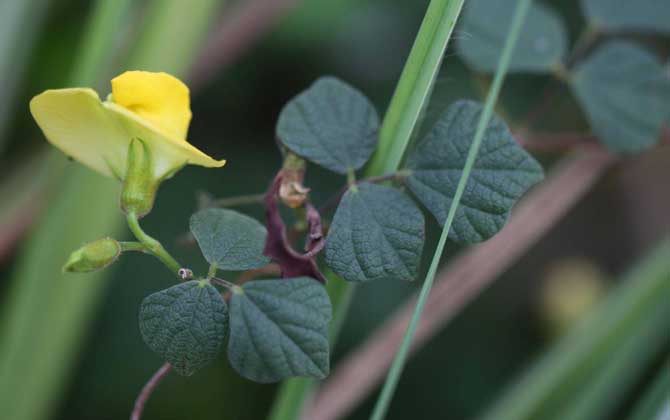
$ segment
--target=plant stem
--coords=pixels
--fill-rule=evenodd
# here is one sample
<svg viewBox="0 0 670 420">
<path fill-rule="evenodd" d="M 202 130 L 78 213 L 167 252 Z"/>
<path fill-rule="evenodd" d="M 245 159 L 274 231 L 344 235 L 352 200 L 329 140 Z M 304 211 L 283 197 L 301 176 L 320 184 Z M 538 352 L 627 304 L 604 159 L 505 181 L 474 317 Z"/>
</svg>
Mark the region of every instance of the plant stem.
<svg viewBox="0 0 670 420">
<path fill-rule="evenodd" d="M 209 268 L 207 277 L 210 278 L 211 278 L 215 277 L 218 268 L 216 263 L 212 263 Z"/>
<path fill-rule="evenodd" d="M 137 216 L 134 212 L 129 212 L 127 215 L 127 219 L 128 225 L 131 231 L 135 236 L 146 248 L 146 250 L 163 262 L 174 274 L 178 276 L 178 273 L 181 266 L 165 249 L 159 241 L 145 233 L 140 226 Z"/>
<path fill-rule="evenodd" d="M 370 177 L 358 180 L 354 179 L 350 184 L 349 182 L 324 202 L 319 208 L 319 213 L 323 214 L 335 208 L 339 203 L 342 197 L 351 186 L 358 184 L 362 182 L 377 183 L 394 180 L 395 181 L 403 180 L 407 175 L 405 171 L 397 171 L 389 174 L 377 176 L 370 176 Z"/>
<path fill-rule="evenodd" d="M 149 380 L 145 385 L 138 396 L 135 403 L 134 408 L 131 414 L 130 420 L 140 420 L 146 403 L 154 391 L 163 379 L 168 375 L 171 370 L 172 366 L 170 363 L 164 363 L 158 370 Z"/>
<path fill-rule="evenodd" d="M 222 208 L 240 206 L 252 204 L 262 204 L 266 193 L 260 193 L 258 194 L 253 194 L 236 196 L 216 199 L 212 200 L 208 205 L 210 207 L 224 207 Z"/>
<path fill-rule="evenodd" d="M 122 252 L 133 251 L 143 252 L 147 252 L 147 248 L 144 244 L 140 242 L 128 241 L 121 241 L 123 242 L 119 242 Z"/>
<path fill-rule="evenodd" d="M 448 215 L 415 308 L 401 345 L 395 357 L 380 396 L 371 417 L 372 420 L 382 420 L 386 414 L 406 362 L 412 340 L 432 286 L 441 256 L 455 215 L 477 155 L 506 74 L 514 48 L 518 39 L 526 16 L 532 0 L 520 0 L 516 7 L 510 31 L 507 37 L 494 79 L 482 113 L 479 119 L 474 138 L 469 150 L 466 162 L 450 207 Z"/>
</svg>

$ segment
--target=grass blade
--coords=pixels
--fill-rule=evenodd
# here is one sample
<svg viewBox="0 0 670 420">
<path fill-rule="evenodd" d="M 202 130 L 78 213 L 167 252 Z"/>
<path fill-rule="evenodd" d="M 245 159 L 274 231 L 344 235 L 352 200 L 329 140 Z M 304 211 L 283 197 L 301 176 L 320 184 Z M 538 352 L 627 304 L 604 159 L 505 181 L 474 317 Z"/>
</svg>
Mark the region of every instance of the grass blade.
<svg viewBox="0 0 670 420">
<path fill-rule="evenodd" d="M 663 348 L 670 339 L 670 308 L 667 304 L 670 288 L 670 238 L 669 237 L 624 278 L 619 287 L 610 294 L 607 300 L 563 338 L 524 375 L 484 416 L 483 420 L 499 420 L 566 419 L 563 415 L 588 420 L 606 417 L 610 410 L 618 408 L 612 401 L 622 400 L 618 396 L 635 385 L 642 367 L 647 365 Z"/>
<path fill-rule="evenodd" d="M 628 420 L 662 420 L 664 415 L 667 417 L 670 413 L 670 358 L 668 358 L 663 366 L 659 370 L 654 380 L 646 390 L 641 400 L 635 406 Z"/>
<path fill-rule="evenodd" d="M 406 362 L 412 340 L 420 319 L 433 283 L 440 259 L 458 206 L 477 156 L 485 131 L 493 112 L 493 108 L 496 102 L 511 60 L 512 53 L 520 34 L 524 21 L 532 0 L 520 0 L 517 5 L 512 23 L 492 85 L 486 100 L 484 109 L 480 117 L 473 142 L 469 150 L 466 162 L 461 176 L 442 232 L 414 311 L 405 335 L 394 360 L 372 415 L 371 420 L 382 420 L 386 414 Z"/>
</svg>

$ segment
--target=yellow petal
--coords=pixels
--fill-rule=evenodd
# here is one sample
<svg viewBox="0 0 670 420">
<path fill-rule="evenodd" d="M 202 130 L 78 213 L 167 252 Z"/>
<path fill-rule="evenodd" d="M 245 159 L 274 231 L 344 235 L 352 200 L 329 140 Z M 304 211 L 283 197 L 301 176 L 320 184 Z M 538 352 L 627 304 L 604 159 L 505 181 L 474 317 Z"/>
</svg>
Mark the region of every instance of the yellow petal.
<svg viewBox="0 0 670 420">
<path fill-rule="evenodd" d="M 156 129 L 171 138 L 185 140 L 191 118 L 189 91 L 188 87 L 176 78 L 168 74 L 142 71 L 128 71 L 112 79 L 112 99 L 115 103 L 140 116 L 149 122 Z"/>
<path fill-rule="evenodd" d="M 114 103 L 106 102 L 102 103 L 94 90 L 83 88 L 73 89 L 49 90 L 33 98 L 30 105 L 33 116 L 49 141 L 69 156 L 104 175 L 124 178 L 126 171 L 126 163 L 129 141 L 134 138 L 141 138 L 150 148 L 154 165 L 153 174 L 159 180 L 185 164 L 194 164 L 207 167 L 219 167 L 224 165 L 226 161 L 216 161 L 182 139 L 170 137 L 140 116 Z"/>
<path fill-rule="evenodd" d="M 94 90 L 86 88 L 74 88 L 71 89 L 48 90 L 34 97 L 30 103 L 31 113 L 49 141 L 69 156 L 106 176 L 113 176 L 115 172 L 122 175 L 125 171 L 125 158 L 129 141 L 121 127 L 109 117 L 108 112 L 102 104 L 97 94 Z"/>
<path fill-rule="evenodd" d="M 134 138 L 142 139 L 149 147 L 152 152 L 155 177 L 161 178 L 175 169 L 186 164 L 193 164 L 206 167 L 220 167 L 225 164 L 225 160 L 216 161 L 186 141 L 166 136 L 161 132 L 156 131 L 153 126 L 149 124 L 136 114 L 112 102 L 106 102 L 102 104 L 108 110 L 109 114 L 126 132 L 125 137 L 129 139 Z"/>
</svg>

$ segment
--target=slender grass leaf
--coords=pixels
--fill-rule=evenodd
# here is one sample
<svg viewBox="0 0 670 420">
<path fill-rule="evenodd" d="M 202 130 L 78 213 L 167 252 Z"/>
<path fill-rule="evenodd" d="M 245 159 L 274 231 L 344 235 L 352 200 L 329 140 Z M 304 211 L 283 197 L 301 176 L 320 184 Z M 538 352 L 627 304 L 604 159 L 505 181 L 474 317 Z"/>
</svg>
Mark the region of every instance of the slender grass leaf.
<svg viewBox="0 0 670 420">
<path fill-rule="evenodd" d="M 424 243 L 424 216 L 408 196 L 393 188 L 364 182 L 349 189 L 343 197 L 334 217 L 326 243 L 326 264 L 345 280 L 359 282 L 378 280 L 415 280 Z"/>
<path fill-rule="evenodd" d="M 576 96 L 584 108 L 593 130 L 603 144 L 612 151 L 622 153 L 633 153 L 642 151 L 657 143 L 663 122 L 670 114 L 670 79 L 666 74 L 662 63 L 650 53 L 630 42 L 622 41 L 614 41 L 605 45 L 577 67 L 571 79 L 571 84 Z"/>
<path fill-rule="evenodd" d="M 228 312 L 227 305 L 218 291 L 207 282 L 193 280 L 172 287 L 153 294 L 144 299 L 140 307 L 139 320 L 140 331 L 145 342 L 151 349 L 173 365 L 175 371 L 182 375 L 189 376 L 215 359 L 218 355 L 224 342 L 228 320 Z"/>
<path fill-rule="evenodd" d="M 475 243 L 491 237 L 505 225 L 513 206 L 528 189 L 543 178 L 543 170 L 536 160 L 518 145 L 503 120 L 494 116 L 485 131 L 480 152 L 476 160 L 449 235 L 451 240 L 461 243 Z M 428 135 L 419 142 L 408 158 L 407 167 L 412 171 L 405 181 L 409 188 L 437 219 L 442 226 L 445 222 L 449 209 L 452 203 L 482 109 L 480 104 L 469 101 L 459 101 L 450 106 Z"/>
<path fill-rule="evenodd" d="M 218 268 L 226 270 L 245 270 L 259 267 L 268 263 L 269 259 L 262 254 L 267 234 L 265 227 L 254 219 L 232 210 L 211 208 L 200 211 L 192 215 L 190 221 L 190 228 L 206 260 L 211 264 L 215 264 Z"/>
<path fill-rule="evenodd" d="M 614 406 L 621 399 L 616 389 L 635 386 L 639 378 L 639 365 L 647 364 L 661 354 L 670 336 L 670 307 L 667 303 L 670 293 L 670 238 L 666 238 L 628 273 L 617 288 L 611 292 L 607 299 L 558 342 L 529 369 L 481 419 L 486 420 L 533 420 L 538 419 L 565 420 L 567 415 L 584 415 L 571 417 L 586 420 L 597 420 Z M 599 407 L 594 405 L 595 411 L 583 409 L 592 403 L 599 403 Z M 591 402 L 584 397 L 595 397 Z"/>
<path fill-rule="evenodd" d="M 275 382 L 288 377 L 301 376 L 323 379 L 329 372 L 329 357 L 328 324 L 331 318 L 331 304 L 325 289 L 322 284 L 308 277 L 254 281 L 245 284 L 242 291 L 233 293 L 230 301 L 231 325 L 228 355 L 232 366 L 242 376 L 261 383 Z"/>
<path fill-rule="evenodd" d="M 374 150 L 378 140 L 379 119 L 374 106 L 362 93 L 345 83 L 333 77 L 323 77 L 318 80 L 308 89 L 289 102 L 281 112 L 277 125 L 277 136 L 285 145 L 295 153 L 328 169 L 344 175 L 349 170 L 355 170 L 364 165 Z"/>
<path fill-rule="evenodd" d="M 591 25 L 601 30 L 622 30 L 646 32 L 653 32 L 670 33 L 670 2 L 663 0 L 582 0 L 581 3 L 584 14 Z"/>
<path fill-rule="evenodd" d="M 670 418 L 670 357 L 668 357 L 662 367 L 658 370 L 652 383 L 647 386 L 641 399 L 635 403 L 634 407 L 628 419 L 631 420 L 666 420 Z"/>
<path fill-rule="evenodd" d="M 483 0 L 469 0 L 465 7 L 461 29 L 463 33 L 457 44 L 458 52 L 470 67 L 481 72 L 492 72 L 496 69 L 513 16 L 517 1 Z M 568 42 L 567 32 L 562 20 L 552 9 L 540 3 L 536 2 L 531 5 L 528 18 L 525 22 L 520 38 L 515 48 L 510 65 L 509 72 L 550 72 L 559 63 L 566 53 Z"/>
<path fill-rule="evenodd" d="M 520 0 L 515 10 L 510 28 L 496 72 L 475 130 L 474 137 L 468 149 L 466 161 L 446 219 L 413 312 L 399 348 L 394 358 L 370 419 L 375 420 L 384 420 L 407 360 L 412 341 L 416 332 L 428 299 L 450 230 L 473 168 L 493 114 L 493 108 L 500 92 L 507 72 L 516 43 L 522 31 L 524 20 L 532 3 L 531 0 Z"/>
</svg>

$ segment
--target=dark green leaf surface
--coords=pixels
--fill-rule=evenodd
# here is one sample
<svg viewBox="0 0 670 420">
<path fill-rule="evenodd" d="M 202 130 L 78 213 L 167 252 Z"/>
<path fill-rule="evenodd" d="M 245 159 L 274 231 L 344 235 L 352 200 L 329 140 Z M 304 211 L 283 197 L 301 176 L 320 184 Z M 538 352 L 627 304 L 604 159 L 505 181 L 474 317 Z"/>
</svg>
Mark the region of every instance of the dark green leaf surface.
<svg viewBox="0 0 670 420">
<path fill-rule="evenodd" d="M 460 243 L 474 243 L 490 238 L 503 227 L 513 206 L 528 189 L 543 178 L 543 170 L 536 160 L 517 144 L 503 120 L 494 116 L 486 129 L 480 151 L 456 214 L 449 238 Z M 412 172 L 406 179 L 407 185 L 420 201 L 430 210 L 440 223 L 444 224 L 465 163 L 469 147 L 474 137 L 477 122 L 482 109 L 480 104 L 469 101 L 459 101 L 452 105 L 424 139 L 420 141 L 409 157 L 407 165 Z"/>
<path fill-rule="evenodd" d="M 670 81 L 661 62 L 647 51 L 630 42 L 614 41 L 603 46 L 577 67 L 571 79 L 571 85 L 579 101 L 584 108 L 593 130 L 603 144 L 613 151 L 621 153 L 632 153 L 642 151 L 657 143 L 662 123 L 670 114 Z"/>
<path fill-rule="evenodd" d="M 216 264 L 218 268 L 226 270 L 245 270 L 259 267 L 268 263 L 269 259 L 262 254 L 267 234 L 266 229 L 257 220 L 231 210 L 211 208 L 203 210 L 193 214 L 190 220 L 190 228 L 206 260 L 211 264 Z"/>
<path fill-rule="evenodd" d="M 227 306 L 219 292 L 208 283 L 193 280 L 172 287 L 153 294 L 144 299 L 140 307 L 139 320 L 140 331 L 145 342 L 153 350 L 174 366 L 175 371 L 182 375 L 190 375 L 215 359 L 219 353 L 225 337 L 228 318 Z"/>
<path fill-rule="evenodd" d="M 231 364 L 236 371 L 246 378 L 262 383 L 275 382 L 289 377 L 298 376 L 312 377 L 321 379 L 329 374 L 329 355 L 328 326 L 332 313 L 331 304 L 325 289 L 318 281 L 307 277 L 285 279 L 253 281 L 246 283 L 243 288 L 243 293 L 233 293 L 230 301 L 231 319 L 231 327 L 228 354 Z"/>
<path fill-rule="evenodd" d="M 457 44 L 459 54 L 474 70 L 482 72 L 491 72 L 495 71 L 512 19 L 516 1 L 486 0 L 468 0 L 465 4 L 465 10 L 462 18 L 461 35 Z M 551 9 L 536 1 L 530 9 L 511 61 L 509 71 L 548 72 L 561 61 L 566 52 L 567 44 L 567 32 L 560 17 Z"/>
<path fill-rule="evenodd" d="M 664 0 L 582 0 L 582 7 L 585 15 L 590 24 L 601 30 L 623 30 L 647 32 L 657 32 L 670 33 L 670 1 Z"/>
<path fill-rule="evenodd" d="M 332 222 L 326 242 L 326 263 L 335 272 L 347 281 L 360 282 L 378 280 L 415 280 L 424 243 L 424 219 L 422 213 L 408 196 L 394 188 L 363 182 L 348 190 L 342 198 Z"/>
<path fill-rule="evenodd" d="M 323 77 L 318 80 L 308 89 L 289 102 L 281 112 L 277 126 L 277 137 L 293 152 L 330 170 L 343 174 L 349 169 L 359 169 L 367 161 L 374 150 L 377 142 L 379 125 L 379 118 L 373 105 L 362 93 L 345 83 L 333 77 Z"/>
</svg>

